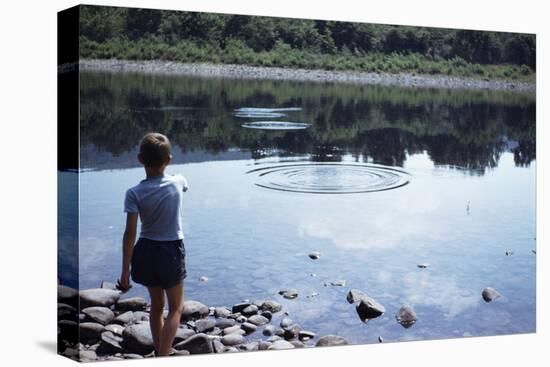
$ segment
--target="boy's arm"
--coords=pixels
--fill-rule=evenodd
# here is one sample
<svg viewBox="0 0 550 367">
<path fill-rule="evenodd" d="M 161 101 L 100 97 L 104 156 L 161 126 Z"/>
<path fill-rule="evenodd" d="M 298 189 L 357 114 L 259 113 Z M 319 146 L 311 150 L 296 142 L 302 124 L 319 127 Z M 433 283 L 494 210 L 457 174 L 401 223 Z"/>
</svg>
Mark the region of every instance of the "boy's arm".
<svg viewBox="0 0 550 367">
<path fill-rule="evenodd" d="M 138 213 L 127 212 L 127 217 L 126 226 L 123 237 L 123 246 L 122 267 L 121 278 L 120 276 L 119 285 L 122 291 L 131 288 L 130 279 L 130 265 L 133 249 L 134 244 L 136 239 L 137 223 L 138 217 Z"/>
</svg>

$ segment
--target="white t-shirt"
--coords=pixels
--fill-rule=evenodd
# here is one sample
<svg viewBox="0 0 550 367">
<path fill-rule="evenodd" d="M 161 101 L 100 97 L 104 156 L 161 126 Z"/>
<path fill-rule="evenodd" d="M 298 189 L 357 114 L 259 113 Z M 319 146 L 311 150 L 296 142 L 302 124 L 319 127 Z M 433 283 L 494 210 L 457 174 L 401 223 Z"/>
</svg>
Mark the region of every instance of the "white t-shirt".
<svg viewBox="0 0 550 367">
<path fill-rule="evenodd" d="M 141 228 L 140 237 L 158 241 L 170 241 L 184 239 L 183 228 L 183 213 L 182 209 L 183 197 L 183 192 L 187 191 L 188 185 L 184 176 L 180 175 L 170 175 L 162 174 L 162 175 L 144 179 L 137 185 L 127 190 L 125 198 L 124 207 L 124 212 L 138 213 L 142 223 Z"/>
</svg>

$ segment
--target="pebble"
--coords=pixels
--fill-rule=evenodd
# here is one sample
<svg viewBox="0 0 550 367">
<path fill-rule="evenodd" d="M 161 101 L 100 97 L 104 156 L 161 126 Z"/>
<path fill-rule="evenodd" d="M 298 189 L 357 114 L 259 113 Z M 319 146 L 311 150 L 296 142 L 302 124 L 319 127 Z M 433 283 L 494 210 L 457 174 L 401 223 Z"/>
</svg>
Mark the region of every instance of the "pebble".
<svg viewBox="0 0 550 367">
<path fill-rule="evenodd" d="M 245 330 L 242 329 L 241 325 L 233 325 L 235 326 L 228 327 L 224 329 L 223 330 L 223 334 L 226 335 L 232 334 L 235 333 L 241 335 L 245 334 Z"/>
<path fill-rule="evenodd" d="M 365 294 L 357 304 L 356 302 L 356 311 L 362 321 L 367 321 L 378 317 L 385 313 L 386 311 L 383 305 L 382 305 L 372 298 L 366 295 Z"/>
<path fill-rule="evenodd" d="M 280 295 L 287 299 L 294 299 L 298 297 L 298 291 L 295 289 L 286 289 L 284 290 L 279 291 L 279 292 Z"/>
<path fill-rule="evenodd" d="M 312 252 L 308 255 L 310 258 L 314 260 L 318 260 L 320 258 L 321 254 L 320 252 L 315 251 L 313 252 Z"/>
<path fill-rule="evenodd" d="M 208 282 L 209 278 L 206 276 L 201 276 L 199 279 L 200 282 Z"/>
<path fill-rule="evenodd" d="M 408 328 L 412 326 L 417 320 L 417 316 L 415 311 L 411 306 L 405 305 L 399 309 L 399 310 L 396 316 L 395 316 L 398 323 L 402 325 L 404 328 Z"/>
<path fill-rule="evenodd" d="M 508 250 L 508 251 L 505 252 L 506 257 L 507 256 L 509 256 L 513 255 L 513 251 Z"/>
<path fill-rule="evenodd" d="M 423 269 L 427 268 L 428 266 L 429 268 L 429 264 L 425 263 L 420 263 L 422 264 L 418 264 L 417 267 Z"/>
<path fill-rule="evenodd" d="M 340 336 L 334 335 L 327 335 L 320 338 L 315 345 L 317 347 L 331 346 L 346 345 L 350 343 L 344 338 Z"/>
<path fill-rule="evenodd" d="M 230 334 L 224 335 L 221 340 L 222 343 L 227 346 L 233 346 L 244 343 L 245 342 L 245 338 L 240 334 L 236 333 L 232 333 Z"/>
<path fill-rule="evenodd" d="M 259 310 L 257 306 L 253 304 L 252 304 L 245 308 L 241 311 L 243 315 L 248 316 L 256 314 L 258 311 Z"/>
<path fill-rule="evenodd" d="M 283 340 L 275 340 L 268 348 L 268 350 L 276 350 L 293 349 L 296 347 L 295 346 L 287 341 Z"/>
<path fill-rule="evenodd" d="M 257 326 L 263 325 L 268 323 L 269 321 L 266 317 L 259 315 L 254 315 L 249 318 L 248 317 L 248 322 L 249 322 Z"/>
</svg>

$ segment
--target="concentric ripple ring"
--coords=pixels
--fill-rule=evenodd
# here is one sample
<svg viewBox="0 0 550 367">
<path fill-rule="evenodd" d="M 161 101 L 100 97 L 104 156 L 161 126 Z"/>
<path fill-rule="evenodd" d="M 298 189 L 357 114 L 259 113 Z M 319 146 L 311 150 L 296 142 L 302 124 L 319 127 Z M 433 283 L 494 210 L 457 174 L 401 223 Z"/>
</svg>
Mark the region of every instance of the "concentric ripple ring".
<svg viewBox="0 0 550 367">
<path fill-rule="evenodd" d="M 258 175 L 254 185 L 261 187 L 274 190 L 301 193 L 328 194 L 344 194 L 376 192 L 395 189 L 407 185 L 410 181 L 410 174 L 400 169 L 388 166 L 345 163 L 299 163 L 264 167 L 251 170 L 245 173 Z"/>
</svg>

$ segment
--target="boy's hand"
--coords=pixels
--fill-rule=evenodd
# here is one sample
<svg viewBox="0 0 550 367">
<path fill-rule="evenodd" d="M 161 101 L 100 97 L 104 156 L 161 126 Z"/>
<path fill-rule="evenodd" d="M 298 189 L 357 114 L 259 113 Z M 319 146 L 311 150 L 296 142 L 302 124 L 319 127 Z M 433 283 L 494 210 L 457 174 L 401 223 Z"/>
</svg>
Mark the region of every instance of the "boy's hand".
<svg viewBox="0 0 550 367">
<path fill-rule="evenodd" d="M 128 271 L 123 271 L 120 278 L 117 282 L 117 288 L 123 292 L 125 292 L 129 290 L 132 286 L 130 282 L 130 275 Z"/>
</svg>

